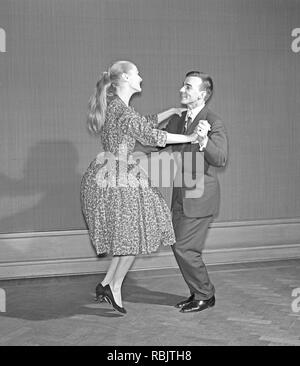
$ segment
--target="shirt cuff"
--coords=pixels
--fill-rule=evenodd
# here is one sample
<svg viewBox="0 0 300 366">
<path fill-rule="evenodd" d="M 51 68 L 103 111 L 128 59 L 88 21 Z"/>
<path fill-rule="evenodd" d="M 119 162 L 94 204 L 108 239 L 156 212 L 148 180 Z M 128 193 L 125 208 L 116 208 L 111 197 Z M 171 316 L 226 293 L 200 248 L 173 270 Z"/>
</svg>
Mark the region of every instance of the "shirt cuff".
<svg viewBox="0 0 300 366">
<path fill-rule="evenodd" d="M 199 150 L 202 151 L 206 148 L 208 141 L 208 136 L 206 136 L 206 138 L 200 143 L 199 144 Z"/>
</svg>

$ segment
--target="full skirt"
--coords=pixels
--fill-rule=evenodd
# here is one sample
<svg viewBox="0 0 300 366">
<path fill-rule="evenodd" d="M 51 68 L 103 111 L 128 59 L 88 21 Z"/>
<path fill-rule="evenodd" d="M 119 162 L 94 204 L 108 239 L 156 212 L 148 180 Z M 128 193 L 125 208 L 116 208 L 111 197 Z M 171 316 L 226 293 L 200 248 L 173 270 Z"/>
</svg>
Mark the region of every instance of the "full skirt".
<svg viewBox="0 0 300 366">
<path fill-rule="evenodd" d="M 83 213 L 87 224 L 90 238 L 92 243 L 95 248 L 98 255 L 105 253 L 115 255 L 130 255 L 147 254 L 157 251 L 160 245 L 171 245 L 175 243 L 175 236 L 173 228 L 171 214 L 168 205 L 157 187 L 152 187 L 144 178 L 140 178 L 140 184 L 136 184 L 132 186 L 112 186 L 99 183 L 99 177 L 104 177 L 100 170 L 105 168 L 95 160 L 90 165 L 83 177 L 81 184 L 81 201 Z M 132 167 L 128 166 L 127 172 L 132 171 Z"/>
</svg>

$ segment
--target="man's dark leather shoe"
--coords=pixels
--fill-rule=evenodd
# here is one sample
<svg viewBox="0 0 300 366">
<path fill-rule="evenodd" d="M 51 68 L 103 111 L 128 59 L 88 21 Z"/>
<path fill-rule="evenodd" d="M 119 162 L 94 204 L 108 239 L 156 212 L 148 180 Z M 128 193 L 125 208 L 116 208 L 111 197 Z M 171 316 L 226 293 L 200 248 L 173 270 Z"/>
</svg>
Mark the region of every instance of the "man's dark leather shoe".
<svg viewBox="0 0 300 366">
<path fill-rule="evenodd" d="M 194 300 L 194 296 L 196 295 L 192 294 L 189 298 L 180 302 L 175 305 L 176 308 L 180 308 L 180 309 L 184 306 L 188 304 L 192 301 Z"/>
<path fill-rule="evenodd" d="M 213 296 L 213 297 L 207 300 L 194 300 L 188 303 L 181 308 L 180 312 L 185 313 L 192 312 L 196 312 L 201 311 L 207 308 L 212 307 L 215 305 L 215 296 Z"/>
</svg>

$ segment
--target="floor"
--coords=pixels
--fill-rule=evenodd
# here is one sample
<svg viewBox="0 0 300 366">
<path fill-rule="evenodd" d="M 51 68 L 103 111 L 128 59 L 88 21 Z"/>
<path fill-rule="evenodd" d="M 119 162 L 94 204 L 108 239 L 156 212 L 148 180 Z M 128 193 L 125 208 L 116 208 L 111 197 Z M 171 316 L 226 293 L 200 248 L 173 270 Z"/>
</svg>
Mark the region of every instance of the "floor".
<svg viewBox="0 0 300 366">
<path fill-rule="evenodd" d="M 252 346 L 300 346 L 300 260 L 286 260 L 284 261 L 208 266 L 209 274 L 216 288 L 216 307 L 197 313 L 181 314 L 173 305 L 188 295 L 187 289 L 178 269 L 172 269 L 130 272 L 124 284 L 123 295 L 127 315 L 122 315 L 113 310 L 109 304 L 94 302 L 94 288 L 103 275 L 91 275 L 0 281 L 0 297 L 0 346 L 83 346 L 87 345 L 100 346 L 146 346 L 231 346 L 235 345 Z M 7 298 L 4 304 L 4 292 Z"/>
</svg>

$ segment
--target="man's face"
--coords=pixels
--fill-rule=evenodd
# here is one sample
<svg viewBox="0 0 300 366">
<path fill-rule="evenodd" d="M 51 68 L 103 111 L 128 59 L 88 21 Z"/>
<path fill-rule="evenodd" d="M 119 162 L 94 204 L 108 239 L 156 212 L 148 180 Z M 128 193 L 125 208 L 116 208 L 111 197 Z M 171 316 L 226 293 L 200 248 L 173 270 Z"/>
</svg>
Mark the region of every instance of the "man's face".
<svg viewBox="0 0 300 366">
<path fill-rule="evenodd" d="M 181 104 L 188 105 L 186 106 L 190 105 L 191 107 L 195 107 L 200 104 L 204 102 L 205 91 L 201 90 L 201 86 L 202 82 L 201 78 L 200 78 L 196 76 L 189 76 L 184 80 L 184 84 L 180 90 L 180 98 Z"/>
</svg>

